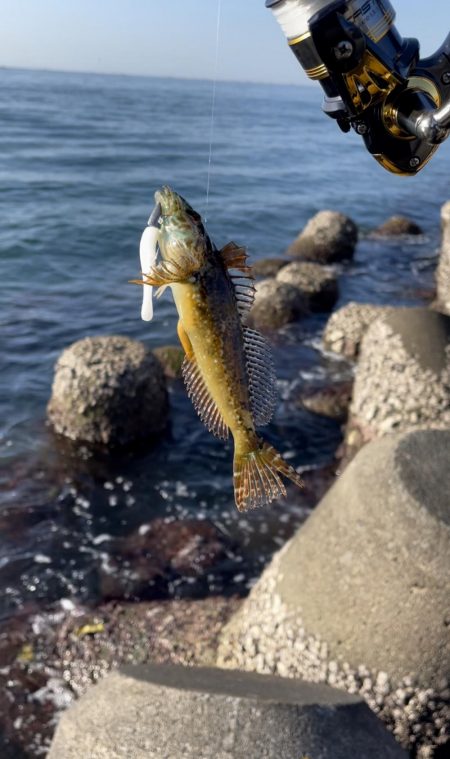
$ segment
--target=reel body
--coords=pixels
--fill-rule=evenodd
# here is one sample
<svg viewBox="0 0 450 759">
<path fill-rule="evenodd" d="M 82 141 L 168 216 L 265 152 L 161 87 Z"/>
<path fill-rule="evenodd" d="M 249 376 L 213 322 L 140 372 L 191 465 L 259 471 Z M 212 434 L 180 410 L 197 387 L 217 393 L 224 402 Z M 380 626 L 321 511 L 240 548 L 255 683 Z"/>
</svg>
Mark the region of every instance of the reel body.
<svg viewBox="0 0 450 759">
<path fill-rule="evenodd" d="M 324 91 L 323 110 L 346 132 L 353 128 L 363 139 L 368 150 L 384 168 L 396 174 L 413 175 L 421 170 L 450 132 L 450 33 L 441 47 L 433 56 L 421 60 L 419 42 L 415 39 L 403 39 L 394 25 L 396 11 L 388 0 L 268 0 L 265 5 L 273 11 L 287 38 L 289 45 L 310 79 L 319 81 Z"/>
</svg>

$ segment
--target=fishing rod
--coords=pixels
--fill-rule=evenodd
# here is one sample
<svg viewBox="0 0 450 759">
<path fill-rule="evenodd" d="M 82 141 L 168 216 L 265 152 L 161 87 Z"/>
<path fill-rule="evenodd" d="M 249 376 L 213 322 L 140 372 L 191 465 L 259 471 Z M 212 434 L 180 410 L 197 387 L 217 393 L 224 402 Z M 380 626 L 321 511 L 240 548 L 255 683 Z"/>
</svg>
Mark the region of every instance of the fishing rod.
<svg viewBox="0 0 450 759">
<path fill-rule="evenodd" d="M 394 23 L 396 14 L 390 0 L 266 0 L 266 5 L 273 13 L 280 25 L 294 54 L 310 79 L 319 81 L 324 91 L 323 111 L 347 133 L 352 127 L 363 139 L 367 149 L 386 170 L 398 175 L 415 175 L 423 168 L 450 133 L 450 33 L 439 49 L 430 57 L 421 59 L 418 39 L 401 37 Z"/>
</svg>

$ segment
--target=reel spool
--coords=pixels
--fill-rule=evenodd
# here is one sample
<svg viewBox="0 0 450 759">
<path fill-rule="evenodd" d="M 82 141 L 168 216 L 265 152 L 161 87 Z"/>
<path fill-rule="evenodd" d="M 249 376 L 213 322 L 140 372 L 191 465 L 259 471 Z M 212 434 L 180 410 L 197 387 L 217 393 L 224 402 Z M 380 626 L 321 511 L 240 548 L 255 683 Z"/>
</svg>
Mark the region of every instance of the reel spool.
<svg viewBox="0 0 450 759">
<path fill-rule="evenodd" d="M 441 47 L 432 57 L 420 60 L 420 47 L 417 39 L 403 39 L 395 26 L 395 10 L 389 0 L 267 0 L 265 5 L 272 10 L 284 33 L 293 52 L 310 79 L 319 81 L 324 91 L 323 109 L 346 133 L 352 128 L 362 136 L 368 150 L 384 168 L 396 174 L 413 175 L 421 170 L 450 132 L 450 33 Z"/>
</svg>

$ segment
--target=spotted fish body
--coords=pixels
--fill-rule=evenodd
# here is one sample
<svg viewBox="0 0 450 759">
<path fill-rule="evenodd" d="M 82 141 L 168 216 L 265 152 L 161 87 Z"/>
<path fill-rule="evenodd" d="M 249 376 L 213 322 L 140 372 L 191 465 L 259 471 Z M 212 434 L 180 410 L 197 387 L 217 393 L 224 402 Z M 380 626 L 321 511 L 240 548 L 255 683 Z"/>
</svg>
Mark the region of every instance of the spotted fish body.
<svg viewBox="0 0 450 759">
<path fill-rule="evenodd" d="M 286 476 L 301 487 L 301 480 L 293 468 L 269 445 L 258 436 L 255 427 L 269 423 L 275 404 L 275 377 L 269 348 L 263 337 L 245 325 L 245 314 L 253 304 L 254 288 L 245 250 L 231 242 L 220 251 L 214 248 L 204 228 L 200 217 L 181 196 L 166 187 L 155 194 L 156 203 L 161 205 L 161 221 L 158 241 L 162 258 L 143 278 L 143 284 L 159 287 L 158 296 L 170 285 L 179 316 L 178 334 L 186 355 L 183 366 L 183 374 L 188 393 L 200 417 L 212 433 L 225 440 L 231 431 L 234 440 L 234 482 L 236 506 L 242 511 L 269 503 L 286 493 L 280 474 Z"/>
</svg>

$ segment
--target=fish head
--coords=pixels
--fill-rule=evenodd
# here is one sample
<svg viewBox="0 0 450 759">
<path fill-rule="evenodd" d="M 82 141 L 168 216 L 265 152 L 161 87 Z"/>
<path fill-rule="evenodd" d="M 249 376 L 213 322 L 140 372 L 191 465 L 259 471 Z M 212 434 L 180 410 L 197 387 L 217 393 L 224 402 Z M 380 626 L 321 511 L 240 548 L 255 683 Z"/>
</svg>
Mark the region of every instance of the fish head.
<svg viewBox="0 0 450 759">
<path fill-rule="evenodd" d="M 155 207 L 143 232 L 140 243 L 140 252 L 141 268 L 144 278 L 143 302 L 141 313 L 143 320 L 150 321 L 153 316 L 153 296 L 152 285 L 147 283 L 145 277 L 150 274 L 158 263 L 158 258 L 162 259 L 161 265 L 165 266 L 165 274 L 175 271 L 178 275 L 184 272 L 186 281 L 191 281 L 206 262 L 207 256 L 212 250 L 212 245 L 206 232 L 199 214 L 177 193 L 166 186 L 155 193 Z M 157 296 L 161 295 L 170 282 L 166 281 L 157 291 Z"/>
<path fill-rule="evenodd" d="M 205 262 L 208 252 L 212 247 L 200 216 L 183 197 L 170 188 L 166 186 L 155 193 L 155 203 L 161 210 L 158 242 L 162 259 L 166 261 L 170 261 L 187 268 L 192 272 L 198 271 Z"/>
</svg>

